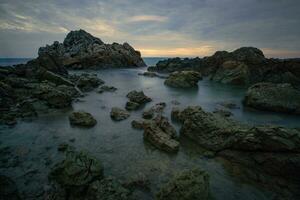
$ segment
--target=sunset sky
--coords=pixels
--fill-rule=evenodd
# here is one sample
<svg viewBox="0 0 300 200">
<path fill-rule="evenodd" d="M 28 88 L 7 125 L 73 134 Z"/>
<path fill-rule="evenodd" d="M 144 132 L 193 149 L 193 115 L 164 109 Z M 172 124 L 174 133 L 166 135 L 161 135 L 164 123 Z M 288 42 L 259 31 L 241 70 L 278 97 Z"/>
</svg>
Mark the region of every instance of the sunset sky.
<svg viewBox="0 0 300 200">
<path fill-rule="evenodd" d="M 35 57 L 40 46 L 63 40 L 67 33 L 71 30 L 83 29 L 100 38 L 107 43 L 117 42 L 122 43 L 126 41 L 141 52 L 143 57 L 172 57 L 176 56 L 187 57 L 212 55 L 216 50 L 225 50 L 230 51 L 243 46 L 253 46 L 262 49 L 267 57 L 300 57 L 300 0 L 294 0 L 84 0 L 0 0 L 0 57 Z"/>
</svg>

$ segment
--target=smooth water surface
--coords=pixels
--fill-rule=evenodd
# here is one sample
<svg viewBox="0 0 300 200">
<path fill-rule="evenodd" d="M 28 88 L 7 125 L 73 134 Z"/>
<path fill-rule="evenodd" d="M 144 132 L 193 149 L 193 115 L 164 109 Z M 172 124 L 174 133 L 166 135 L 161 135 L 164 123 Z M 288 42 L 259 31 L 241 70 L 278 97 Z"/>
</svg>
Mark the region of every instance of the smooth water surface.
<svg viewBox="0 0 300 200">
<path fill-rule="evenodd" d="M 256 124 L 263 124 L 270 123 L 293 127 L 298 126 L 299 118 L 295 116 L 245 110 L 240 104 L 246 88 L 213 83 L 207 80 L 200 81 L 198 89 L 183 90 L 166 87 L 163 83 L 164 79 L 144 77 L 136 74 L 146 69 L 141 69 L 123 69 L 96 71 L 90 73 L 98 73 L 99 77 L 105 81 L 107 85 L 112 85 L 119 89 L 115 92 L 106 92 L 99 94 L 95 91 L 91 92 L 73 104 L 73 109 L 66 110 L 42 115 L 38 118 L 30 120 L 20 121 L 14 128 L 0 127 L 1 155 L 2 159 L 6 159 L 0 171 L 17 182 L 20 191 L 26 199 L 42 199 L 43 191 L 47 191 L 47 175 L 51 167 L 63 158 L 63 153 L 57 152 L 57 146 L 65 141 L 79 150 L 86 150 L 103 162 L 105 169 L 105 175 L 111 175 L 123 180 L 127 180 L 137 177 L 143 177 L 150 180 L 150 191 L 141 191 L 136 195 L 143 199 L 152 199 L 160 186 L 164 183 L 175 173 L 181 170 L 199 167 L 209 172 L 212 197 L 218 200 L 259 199 L 273 199 L 273 193 L 254 184 L 246 183 L 231 175 L 217 159 L 210 159 L 202 155 L 203 150 L 186 138 L 180 138 L 181 145 L 180 150 L 177 154 L 170 154 L 157 150 L 143 140 L 143 131 L 131 129 L 131 120 L 141 118 L 143 109 L 132 112 L 130 118 L 120 122 L 111 121 L 110 111 L 113 106 L 124 107 L 127 100 L 126 95 L 130 90 L 143 90 L 147 96 L 151 97 L 153 101 L 145 106 L 145 109 L 159 102 L 166 102 L 167 104 L 164 114 L 170 118 L 170 112 L 173 106 L 172 101 L 180 101 L 180 107 L 191 105 L 199 105 L 208 111 L 213 111 L 220 102 L 234 102 L 241 108 L 232 110 L 234 118 L 245 123 Z M 96 126 L 89 129 L 69 126 L 68 116 L 72 110 L 82 110 L 91 113 L 98 121 Z M 178 130 L 180 124 L 173 123 Z M 72 73 L 83 73 L 78 71 Z"/>
</svg>

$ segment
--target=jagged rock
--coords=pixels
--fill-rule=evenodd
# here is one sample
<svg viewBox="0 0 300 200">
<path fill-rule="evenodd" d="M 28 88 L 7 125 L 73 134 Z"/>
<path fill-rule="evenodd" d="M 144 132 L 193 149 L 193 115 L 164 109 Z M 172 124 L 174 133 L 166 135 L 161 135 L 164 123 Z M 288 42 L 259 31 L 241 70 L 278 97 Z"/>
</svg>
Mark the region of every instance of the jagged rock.
<svg viewBox="0 0 300 200">
<path fill-rule="evenodd" d="M 75 31 L 68 33 L 63 43 L 55 42 L 49 46 L 39 48 L 39 54 L 43 54 L 47 53 L 56 54 L 59 59 L 62 60 L 64 66 L 75 69 L 84 69 L 94 67 L 98 68 L 117 67 L 138 67 L 145 66 L 145 64 L 141 57 L 140 53 L 131 47 L 128 43 L 120 44 L 115 43 L 111 44 L 104 44 L 100 39 L 95 37 L 83 30 L 79 30 Z"/>
<path fill-rule="evenodd" d="M 84 111 L 80 111 L 78 112 L 74 112 L 69 116 L 69 120 L 71 124 L 72 125 L 81 126 L 90 127 L 95 126 L 97 122 L 94 118 L 90 113 L 82 112 Z"/>
<path fill-rule="evenodd" d="M 269 156 L 262 159 L 267 163 L 277 163 L 276 155 L 280 156 L 281 161 L 280 165 L 281 174 L 285 174 L 287 178 L 294 178 L 290 176 L 292 171 L 296 175 L 295 169 L 300 166 L 300 147 L 299 149 L 300 141 L 300 129 L 287 128 L 276 126 L 267 125 L 265 126 L 253 126 L 242 124 L 227 118 L 214 114 L 203 111 L 200 107 L 188 107 L 177 115 L 183 124 L 180 133 L 190 138 L 196 142 L 201 146 L 207 149 L 218 152 L 229 150 L 241 152 L 248 152 L 249 156 L 257 157 L 258 154 L 262 157 Z M 277 171 L 272 171 L 272 168 L 262 168 L 265 172 L 270 174 L 275 175 Z M 255 163 L 261 161 L 251 158 L 249 159 L 241 159 L 241 161 L 250 161 L 254 162 L 251 166 L 255 166 Z M 269 164 L 263 165 L 259 165 L 261 166 L 267 167 Z M 283 153 L 285 156 L 285 161 L 283 158 Z"/>
<path fill-rule="evenodd" d="M 138 104 L 144 104 L 148 102 L 152 101 L 152 99 L 146 96 L 143 91 L 138 91 L 134 90 L 134 91 L 129 92 L 126 97 L 129 98 L 130 101 L 133 102 L 137 103 Z"/>
<path fill-rule="evenodd" d="M 14 181 L 7 177 L 3 175 L 0 175 L 0 199 L 3 200 L 18 200 L 22 199 L 20 198 L 18 190 L 16 185 Z"/>
<path fill-rule="evenodd" d="M 83 151 L 78 152 L 71 150 L 66 152 L 66 158 L 61 162 L 55 165 L 55 166 L 52 170 L 49 175 L 49 179 L 54 181 L 64 188 L 81 187 L 86 187 L 92 182 L 103 178 L 103 167 L 100 161 L 99 161 L 93 157 L 88 153 Z"/>
<path fill-rule="evenodd" d="M 46 80 L 56 84 L 57 85 L 61 85 L 74 86 L 74 84 L 70 81 L 63 77 L 50 71 L 44 70 L 39 70 L 38 75 L 40 80 Z"/>
<path fill-rule="evenodd" d="M 76 82 L 76 86 L 82 90 L 83 91 L 90 91 L 102 84 L 104 84 L 104 81 L 98 78 L 97 75 L 97 74 L 84 73 L 79 76 L 74 78 L 78 80 L 74 81 Z"/>
<path fill-rule="evenodd" d="M 122 109 L 117 107 L 113 107 L 111 110 L 110 115 L 113 120 L 120 121 L 126 119 L 130 116 L 130 113 L 125 110 Z"/>
<path fill-rule="evenodd" d="M 113 92 L 117 90 L 117 88 L 113 86 L 111 86 L 103 85 L 103 87 L 102 85 L 98 91 L 98 93 L 109 92 Z"/>
<path fill-rule="evenodd" d="M 142 120 L 133 120 L 131 123 L 132 127 L 136 129 L 143 129 L 143 125 L 144 121 Z"/>
<path fill-rule="evenodd" d="M 173 126 L 169 123 L 167 118 L 159 115 L 157 117 L 152 120 L 146 121 L 143 123 L 144 135 L 143 135 L 145 140 L 146 140 L 159 149 L 160 149 L 167 152 L 177 152 L 179 149 L 179 142 L 175 139 L 177 138 L 176 131 Z"/>
<path fill-rule="evenodd" d="M 125 107 L 127 111 L 128 109 L 130 111 L 139 109 L 140 105 L 140 104 L 130 101 L 128 102 L 127 102 Z"/>
<path fill-rule="evenodd" d="M 159 200 L 192 200 L 190 199 L 197 200 L 208 200 L 209 198 L 209 190 L 210 192 L 209 183 L 209 176 L 206 172 L 199 169 L 194 169 L 190 170 L 187 170 L 180 173 L 173 177 L 168 183 L 164 185 L 156 195 L 156 199 Z"/>
<path fill-rule="evenodd" d="M 250 107 L 262 110 L 290 113 L 296 114 L 300 114 L 300 90 L 296 89 L 290 84 L 283 84 L 263 83 L 259 83 L 250 87 L 247 92 L 243 101 L 244 105 Z"/>
<path fill-rule="evenodd" d="M 175 72 L 171 73 L 169 77 L 166 79 L 164 83 L 169 86 L 179 88 L 184 88 L 197 87 L 198 85 L 198 81 L 202 79 L 202 77 L 200 73 L 192 71 L 183 71 L 179 72 Z"/>
<path fill-rule="evenodd" d="M 156 112 L 156 114 L 160 114 L 162 113 L 164 108 L 166 107 L 166 103 L 162 102 L 160 103 L 158 103 L 153 106 L 152 107 L 148 109 L 143 112 L 143 118 L 146 119 L 152 119 L 154 116 Z"/>
</svg>

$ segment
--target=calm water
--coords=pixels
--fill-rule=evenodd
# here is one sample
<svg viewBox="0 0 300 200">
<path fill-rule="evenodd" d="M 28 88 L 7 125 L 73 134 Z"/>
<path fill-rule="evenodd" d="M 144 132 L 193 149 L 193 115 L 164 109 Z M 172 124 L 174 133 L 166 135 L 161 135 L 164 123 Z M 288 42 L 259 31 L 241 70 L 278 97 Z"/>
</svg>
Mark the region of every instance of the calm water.
<svg viewBox="0 0 300 200">
<path fill-rule="evenodd" d="M 234 200 L 271 199 L 275 197 L 273 193 L 255 184 L 242 181 L 228 172 L 219 160 L 206 158 L 201 154 L 202 150 L 186 138 L 180 138 L 181 146 L 178 154 L 170 155 L 155 149 L 143 140 L 143 132 L 131 128 L 130 122 L 134 119 L 140 119 L 142 115 L 142 110 L 131 112 L 130 118 L 120 122 L 112 121 L 109 114 L 113 106 L 124 107 L 127 100 L 126 95 L 131 90 L 142 90 L 154 100 L 145 106 L 147 108 L 158 102 L 166 102 L 167 106 L 164 113 L 169 119 L 172 106 L 171 101 L 176 100 L 180 102 L 182 107 L 189 105 L 201 105 L 205 110 L 210 111 L 214 110 L 220 102 L 229 101 L 235 103 L 242 108 L 232 110 L 236 119 L 251 124 L 259 124 L 272 123 L 287 126 L 299 126 L 299 117 L 261 112 L 251 112 L 243 109 L 241 103 L 246 88 L 218 84 L 206 80 L 199 82 L 199 89 L 183 90 L 168 88 L 163 83 L 163 79 L 138 76 L 137 73 L 146 69 L 122 69 L 98 71 L 98 76 L 108 84 L 119 88 L 114 94 L 109 92 L 100 94 L 93 92 L 89 93 L 78 102 L 74 103 L 72 109 L 42 115 L 38 118 L 30 120 L 20 121 L 14 128 L 0 127 L 0 148 L 10 147 L 11 155 L 0 155 L 1 157 L 8 156 L 7 163 L 11 163 L 9 167 L 0 169 L 2 173 L 11 177 L 17 182 L 20 191 L 25 199 L 42 199 L 42 193 L 47 187 L 47 175 L 51 167 L 63 158 L 63 154 L 57 151 L 57 146 L 65 141 L 79 149 L 87 150 L 104 163 L 106 175 L 113 175 L 125 181 L 134 177 L 147 177 L 150 181 L 151 192 L 141 191 L 136 194 L 141 199 L 153 199 L 153 195 L 158 189 L 163 184 L 175 173 L 181 170 L 199 166 L 210 174 L 211 193 L 216 200 Z M 95 127 L 88 129 L 73 127 L 69 125 L 68 116 L 72 110 L 83 110 L 90 113 L 97 119 L 98 123 Z M 179 128 L 179 124 L 173 123 L 175 127 Z M 75 139 L 75 142 L 70 142 L 70 139 Z"/>
</svg>

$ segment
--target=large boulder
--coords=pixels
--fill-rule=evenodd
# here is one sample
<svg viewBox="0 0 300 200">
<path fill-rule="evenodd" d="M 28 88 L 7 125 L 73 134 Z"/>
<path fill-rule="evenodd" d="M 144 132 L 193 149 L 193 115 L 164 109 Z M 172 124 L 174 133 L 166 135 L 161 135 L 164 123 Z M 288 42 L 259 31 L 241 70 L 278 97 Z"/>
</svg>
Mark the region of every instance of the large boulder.
<svg viewBox="0 0 300 200">
<path fill-rule="evenodd" d="M 209 176 L 206 172 L 201 170 L 197 168 L 198 169 L 187 170 L 180 173 L 173 177 L 168 183 L 164 185 L 156 195 L 156 199 L 159 200 L 192 200 L 190 199 L 197 200 L 208 200 L 210 191 L 209 184 Z"/>
<path fill-rule="evenodd" d="M 93 67 L 96 68 L 119 67 L 135 67 L 146 66 L 141 56 L 140 52 L 137 51 L 127 43 L 121 44 L 116 43 L 110 44 L 106 44 L 101 41 L 101 39 L 95 37 L 83 30 L 76 30 L 68 33 L 63 43 L 55 42 L 49 46 L 39 48 L 39 54 L 54 53 L 59 57 L 65 67 L 76 69 L 84 69 Z"/>
<path fill-rule="evenodd" d="M 197 87 L 198 85 L 198 81 L 202 79 L 202 77 L 200 73 L 199 72 L 191 71 L 183 71 L 179 72 L 175 72 L 171 73 L 164 83 L 169 86 L 171 87 L 180 88 L 186 88 Z"/>
<path fill-rule="evenodd" d="M 250 87 L 247 92 L 243 101 L 245 106 L 255 108 L 261 110 L 290 113 L 295 114 L 300 114 L 300 90 L 296 89 L 290 84 L 283 84 L 263 83 L 259 83 Z"/>
<path fill-rule="evenodd" d="M 291 173 L 298 174 L 295 170 L 300 166 L 300 147 L 300 129 L 287 128 L 276 126 L 267 125 L 265 126 L 253 126 L 242 124 L 217 114 L 214 114 L 206 112 L 200 107 L 188 107 L 182 111 L 173 115 L 183 123 L 180 133 L 188 137 L 197 143 L 202 147 L 217 152 L 222 156 L 222 151 L 229 150 L 239 152 L 248 152 L 247 156 L 254 156 L 253 158 L 260 156 L 262 157 L 267 156 L 263 160 L 269 163 L 280 163 L 281 174 L 285 174 L 287 178 L 292 178 Z M 268 164 L 259 166 L 266 167 L 259 169 L 276 176 L 277 171 L 271 170 L 274 168 L 267 168 Z M 255 167 L 255 162 L 262 162 L 254 159 L 244 159 L 236 158 L 242 161 L 250 161 L 254 162 L 250 165 Z M 230 154 L 233 155 L 240 155 L 238 154 Z M 278 155 L 278 160 L 275 156 Z"/>
<path fill-rule="evenodd" d="M 76 112 L 74 112 L 69 116 L 69 120 L 71 125 L 87 127 L 91 127 L 95 126 L 97 122 L 91 114 L 86 112 L 80 111 Z"/>
</svg>

